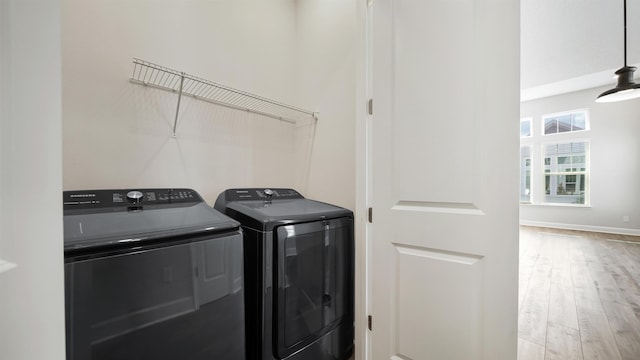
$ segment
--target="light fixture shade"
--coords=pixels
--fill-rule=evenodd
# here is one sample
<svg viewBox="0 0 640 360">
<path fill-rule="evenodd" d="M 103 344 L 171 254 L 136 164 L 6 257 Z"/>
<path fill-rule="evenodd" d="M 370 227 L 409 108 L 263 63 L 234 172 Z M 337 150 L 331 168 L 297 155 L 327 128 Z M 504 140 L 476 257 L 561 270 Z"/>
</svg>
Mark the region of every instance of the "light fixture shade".
<svg viewBox="0 0 640 360">
<path fill-rule="evenodd" d="M 613 102 L 631 99 L 640 97 L 640 84 L 636 84 L 634 81 L 634 73 L 637 68 L 636 67 L 627 65 L 627 6 L 626 8 L 627 1 L 623 0 L 624 18 L 624 66 L 615 72 L 618 80 L 617 86 L 599 95 L 595 102 Z"/>
<path fill-rule="evenodd" d="M 640 84 L 634 82 L 634 71 L 638 68 L 631 66 L 624 66 L 615 72 L 618 79 L 618 83 L 616 87 L 606 91 L 599 95 L 595 102 L 613 102 L 625 100 L 640 97 Z"/>
</svg>

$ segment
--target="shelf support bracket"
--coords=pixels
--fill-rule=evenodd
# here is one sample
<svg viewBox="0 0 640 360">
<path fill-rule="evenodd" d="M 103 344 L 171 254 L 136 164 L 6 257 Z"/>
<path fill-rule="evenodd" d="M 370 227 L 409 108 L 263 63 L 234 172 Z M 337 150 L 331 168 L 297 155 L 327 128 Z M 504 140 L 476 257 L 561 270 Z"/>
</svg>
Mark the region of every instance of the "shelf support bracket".
<svg viewBox="0 0 640 360">
<path fill-rule="evenodd" d="M 179 91 L 178 96 L 176 112 L 174 122 L 172 136 L 174 139 L 176 136 L 176 130 L 179 113 L 180 106 L 182 94 L 183 94 L 183 85 L 185 76 L 185 72 L 181 72 L 180 83 Z"/>
</svg>

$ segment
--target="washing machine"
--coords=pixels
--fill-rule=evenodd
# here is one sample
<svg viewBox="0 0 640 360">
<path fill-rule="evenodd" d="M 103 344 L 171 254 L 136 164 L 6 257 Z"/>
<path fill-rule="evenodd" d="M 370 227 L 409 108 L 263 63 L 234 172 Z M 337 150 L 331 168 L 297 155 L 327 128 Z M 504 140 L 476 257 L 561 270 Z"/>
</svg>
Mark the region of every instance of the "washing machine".
<svg viewBox="0 0 640 360">
<path fill-rule="evenodd" d="M 119 360 L 174 359 L 197 360 L 225 359 L 242 360 L 246 359 L 242 232 L 238 222 L 213 209 L 193 189 L 137 189 L 133 190 L 89 190 L 64 192 L 64 254 L 67 360 Z"/>
<path fill-rule="evenodd" d="M 344 208 L 304 198 L 297 190 L 277 188 L 269 189 L 246 188 L 225 190 L 216 200 L 215 208 L 240 222 L 244 233 L 247 357 L 254 360 L 344 360 L 349 358 L 353 352 L 354 330 L 354 245 L 353 212 Z"/>
</svg>

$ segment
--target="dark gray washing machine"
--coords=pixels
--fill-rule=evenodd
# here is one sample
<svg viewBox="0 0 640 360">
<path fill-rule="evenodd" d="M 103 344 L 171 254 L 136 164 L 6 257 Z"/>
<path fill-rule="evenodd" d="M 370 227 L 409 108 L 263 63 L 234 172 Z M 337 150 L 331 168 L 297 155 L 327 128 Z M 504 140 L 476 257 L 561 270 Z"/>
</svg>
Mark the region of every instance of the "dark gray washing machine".
<svg viewBox="0 0 640 360">
<path fill-rule="evenodd" d="M 93 190 L 64 192 L 64 234 L 66 329 L 67 360 L 177 360 L 245 359 L 243 252 L 239 223 L 208 206 L 196 192 L 190 189 L 141 189 L 137 190 Z"/>
<path fill-rule="evenodd" d="M 354 247 L 353 214 L 350 210 L 305 198 L 294 189 L 230 189 L 220 194 L 214 208 L 241 222 L 244 234 L 245 278 L 247 333 L 247 359 L 264 360 L 284 359 L 291 360 L 344 360 L 349 358 L 353 352 L 354 329 Z"/>
</svg>

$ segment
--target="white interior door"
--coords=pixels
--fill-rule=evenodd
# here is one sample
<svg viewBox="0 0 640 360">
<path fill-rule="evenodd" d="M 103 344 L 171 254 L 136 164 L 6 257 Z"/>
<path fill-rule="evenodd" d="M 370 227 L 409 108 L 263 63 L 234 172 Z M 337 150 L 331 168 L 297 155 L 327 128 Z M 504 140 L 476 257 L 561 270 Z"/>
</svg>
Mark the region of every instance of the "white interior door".
<svg viewBox="0 0 640 360">
<path fill-rule="evenodd" d="M 372 120 L 370 202 L 373 207 L 370 243 L 372 247 L 371 269 L 372 359 L 453 360 L 488 359 L 495 360 L 515 360 L 517 351 L 518 200 L 519 52 L 519 2 L 512 0 L 373 0 L 372 78 L 374 109 Z"/>
</svg>

